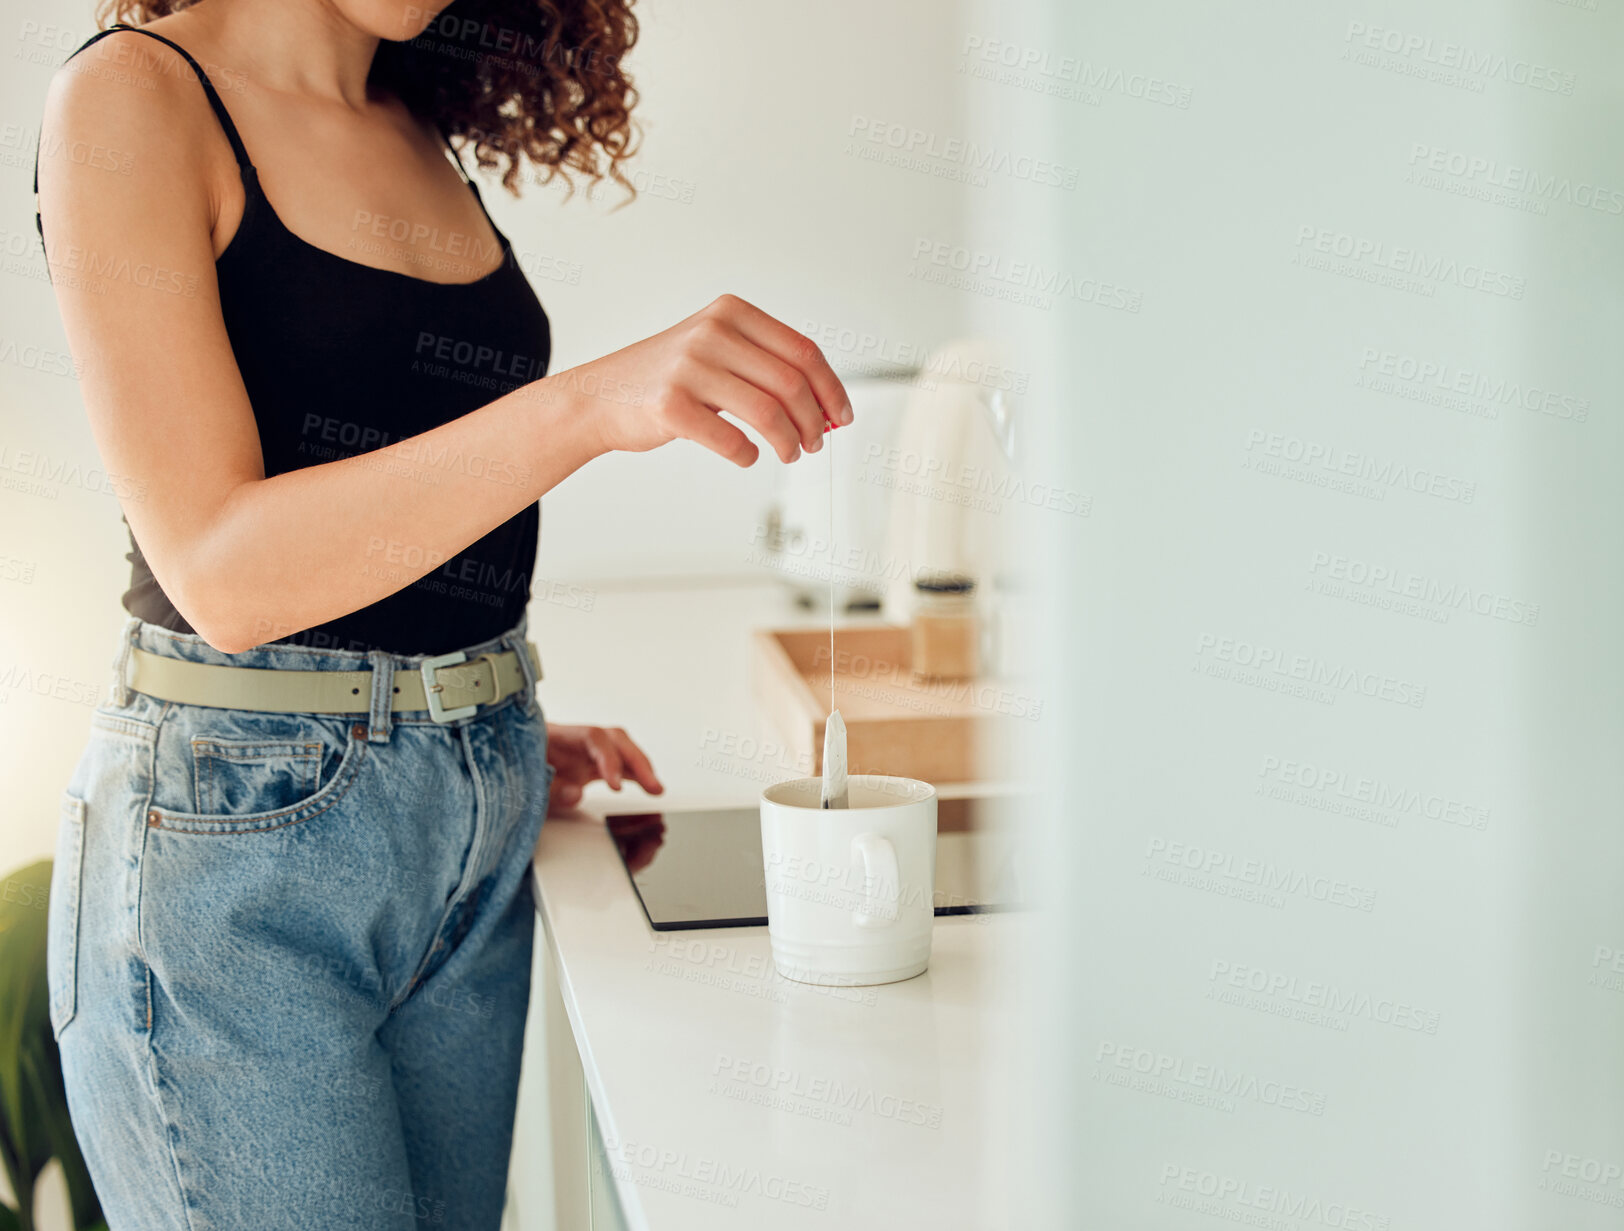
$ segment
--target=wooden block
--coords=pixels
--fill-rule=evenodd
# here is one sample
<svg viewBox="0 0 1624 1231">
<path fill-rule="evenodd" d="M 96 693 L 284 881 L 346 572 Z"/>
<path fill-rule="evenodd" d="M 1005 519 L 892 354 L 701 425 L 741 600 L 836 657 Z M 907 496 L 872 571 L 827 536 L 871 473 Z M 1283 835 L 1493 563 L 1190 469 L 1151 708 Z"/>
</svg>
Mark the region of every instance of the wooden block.
<svg viewBox="0 0 1624 1231">
<path fill-rule="evenodd" d="M 849 772 L 888 774 L 937 783 L 1007 777 L 1015 718 L 977 701 L 1001 683 L 984 677 L 965 680 L 915 680 L 912 675 L 910 631 L 906 626 L 865 625 L 835 632 L 833 702 L 847 723 Z M 824 727 L 830 708 L 830 644 L 827 630 L 757 630 L 752 639 L 752 677 L 755 696 L 792 752 L 811 763 L 811 775 L 821 774 Z"/>
</svg>

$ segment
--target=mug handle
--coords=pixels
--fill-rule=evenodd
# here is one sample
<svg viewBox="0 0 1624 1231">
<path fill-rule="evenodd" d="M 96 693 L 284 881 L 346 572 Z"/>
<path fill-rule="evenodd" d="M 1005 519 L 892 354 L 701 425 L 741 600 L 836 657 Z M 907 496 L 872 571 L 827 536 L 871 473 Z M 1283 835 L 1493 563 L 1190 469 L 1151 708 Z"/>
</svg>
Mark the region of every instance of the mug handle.
<svg viewBox="0 0 1624 1231">
<path fill-rule="evenodd" d="M 895 848 L 889 840 L 875 833 L 863 833 L 852 839 L 852 854 L 862 857 L 865 879 L 863 904 L 853 912 L 853 923 L 860 928 L 883 928 L 896 922 L 899 913 L 900 895 L 898 866 Z"/>
</svg>

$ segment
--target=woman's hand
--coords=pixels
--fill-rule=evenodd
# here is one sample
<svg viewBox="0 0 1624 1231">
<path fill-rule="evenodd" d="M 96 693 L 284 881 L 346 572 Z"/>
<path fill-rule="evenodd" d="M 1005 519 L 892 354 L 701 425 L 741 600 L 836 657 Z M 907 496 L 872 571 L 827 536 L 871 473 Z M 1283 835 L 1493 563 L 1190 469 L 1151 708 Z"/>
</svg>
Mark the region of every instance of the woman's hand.
<svg viewBox="0 0 1624 1231">
<path fill-rule="evenodd" d="M 547 763 L 555 769 L 548 805 L 548 817 L 561 816 L 571 811 L 579 801 L 586 785 L 601 778 L 615 791 L 620 790 L 624 778 L 629 777 L 650 794 L 662 794 L 664 789 L 646 755 L 622 729 L 580 725 L 570 726 L 548 724 Z"/>
<path fill-rule="evenodd" d="M 540 383 L 579 398 L 595 419 L 602 450 L 647 451 L 678 438 L 690 439 L 744 468 L 754 463 L 760 451 L 739 428 L 719 417 L 723 411 L 760 432 L 784 463 L 821 448 L 823 432 L 852 422 L 852 410 L 844 387 L 813 341 L 740 298 L 727 294 L 670 329 L 590 363 L 544 378 Z"/>
</svg>

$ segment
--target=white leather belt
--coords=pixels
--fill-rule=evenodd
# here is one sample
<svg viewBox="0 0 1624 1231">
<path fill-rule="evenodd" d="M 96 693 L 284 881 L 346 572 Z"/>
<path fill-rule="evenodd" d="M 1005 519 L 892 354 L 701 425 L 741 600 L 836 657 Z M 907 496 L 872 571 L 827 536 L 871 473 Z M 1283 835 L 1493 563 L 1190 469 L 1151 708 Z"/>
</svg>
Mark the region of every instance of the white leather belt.
<svg viewBox="0 0 1624 1231">
<path fill-rule="evenodd" d="M 251 668 L 185 661 L 151 653 L 133 645 L 127 686 L 142 693 L 183 704 L 268 712 L 329 713 L 369 713 L 373 672 Z M 516 651 L 481 654 L 471 659 L 461 650 L 425 659 L 416 669 L 395 668 L 391 711 L 428 710 L 434 722 L 447 722 L 473 715 L 479 707 L 523 690 L 526 681 Z M 542 675 L 539 654 L 533 642 L 524 642 L 538 681 Z"/>
</svg>

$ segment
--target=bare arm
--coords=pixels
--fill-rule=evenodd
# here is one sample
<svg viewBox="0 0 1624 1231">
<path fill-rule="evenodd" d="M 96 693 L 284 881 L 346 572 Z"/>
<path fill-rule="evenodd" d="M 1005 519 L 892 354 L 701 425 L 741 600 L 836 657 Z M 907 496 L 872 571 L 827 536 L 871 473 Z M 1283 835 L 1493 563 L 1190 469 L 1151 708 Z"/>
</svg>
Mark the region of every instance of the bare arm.
<svg viewBox="0 0 1624 1231">
<path fill-rule="evenodd" d="M 40 204 L 56 293 L 71 348 L 86 368 L 80 387 L 106 470 L 122 479 L 120 503 L 158 582 L 193 628 L 216 648 L 234 653 L 357 610 L 409 585 L 529 505 L 588 460 L 611 449 L 644 450 L 684 436 L 743 466 L 755 461 L 756 446 L 715 412 L 725 410 L 757 429 L 785 462 L 820 446 L 825 422 L 850 422 L 844 391 L 814 344 L 757 309 L 728 296 L 671 329 L 588 365 L 536 381 L 434 430 L 363 455 L 266 478 L 255 421 L 222 319 L 214 268 L 222 163 L 235 175 L 236 165 L 196 82 L 189 74 L 147 73 L 152 89 L 131 87 L 132 65 L 113 62 L 110 44 L 135 35 L 113 35 L 78 54 L 53 80 L 42 125 Z M 87 141 L 119 152 L 128 174 L 75 154 Z"/>
</svg>

